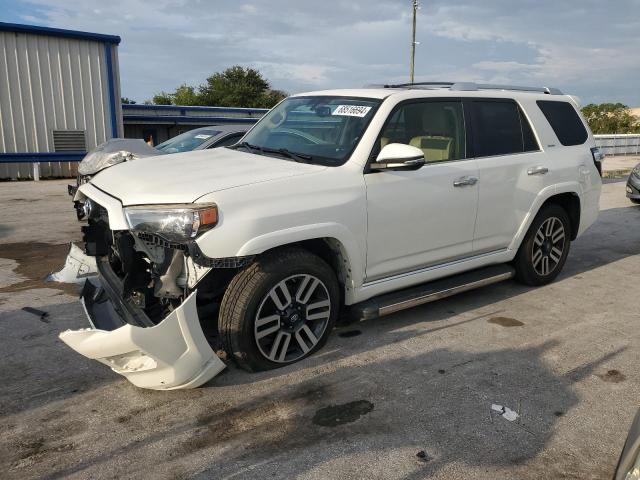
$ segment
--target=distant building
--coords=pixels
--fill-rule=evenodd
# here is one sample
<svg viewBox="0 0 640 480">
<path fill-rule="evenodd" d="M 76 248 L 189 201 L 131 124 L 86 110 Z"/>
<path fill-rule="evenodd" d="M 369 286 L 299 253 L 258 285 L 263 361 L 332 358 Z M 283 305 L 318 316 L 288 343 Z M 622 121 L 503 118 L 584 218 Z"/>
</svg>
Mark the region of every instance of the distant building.
<svg viewBox="0 0 640 480">
<path fill-rule="evenodd" d="M 0 178 L 29 178 L 40 174 L 44 176 L 75 176 L 77 161 L 90 149 L 107 140 L 124 134 L 120 101 L 120 85 L 117 50 L 121 39 L 117 36 L 0 22 L 0 113 Z"/>
<path fill-rule="evenodd" d="M 147 142 L 151 141 L 154 146 L 172 137 L 189 130 L 203 126 L 233 124 L 253 124 L 269 110 L 265 109 L 237 108 L 192 106 L 153 105 L 122 104 L 124 132 L 125 138 L 140 138 Z"/>
<path fill-rule="evenodd" d="M 640 119 L 640 107 L 633 107 L 629 109 L 631 110 L 631 114 L 639 119 Z"/>
<path fill-rule="evenodd" d="M 77 162 L 83 158 L 87 151 L 114 137 L 139 138 L 156 145 L 187 130 L 203 126 L 227 124 L 253 124 L 268 110 L 262 109 L 121 104 L 118 51 L 121 39 L 117 36 L 45 27 L 5 23 L 0 22 L 0 179 L 23 179 L 43 177 L 74 177 L 77 171 Z"/>
</svg>

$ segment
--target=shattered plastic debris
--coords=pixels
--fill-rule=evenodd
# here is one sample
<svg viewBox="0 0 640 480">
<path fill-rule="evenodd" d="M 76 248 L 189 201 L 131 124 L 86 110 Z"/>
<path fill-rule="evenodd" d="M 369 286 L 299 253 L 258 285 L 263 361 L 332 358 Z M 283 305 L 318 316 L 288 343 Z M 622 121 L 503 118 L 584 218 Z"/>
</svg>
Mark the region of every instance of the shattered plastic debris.
<svg viewBox="0 0 640 480">
<path fill-rule="evenodd" d="M 519 414 L 507 407 L 501 405 L 493 404 L 491 406 L 491 410 L 498 412 L 501 416 L 507 420 L 512 422 L 516 420 L 519 416 Z"/>
<path fill-rule="evenodd" d="M 60 271 L 52 273 L 47 277 L 47 281 L 51 281 L 63 283 L 83 283 L 86 278 L 97 275 L 97 269 L 95 257 L 90 257 L 84 254 L 82 250 L 71 242 L 64 266 Z"/>
</svg>

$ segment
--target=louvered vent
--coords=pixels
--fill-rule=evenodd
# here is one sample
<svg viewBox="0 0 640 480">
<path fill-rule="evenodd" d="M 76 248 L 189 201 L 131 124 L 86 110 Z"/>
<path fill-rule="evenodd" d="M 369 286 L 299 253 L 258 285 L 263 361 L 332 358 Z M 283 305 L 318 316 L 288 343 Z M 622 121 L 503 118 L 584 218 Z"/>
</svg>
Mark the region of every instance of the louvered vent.
<svg viewBox="0 0 640 480">
<path fill-rule="evenodd" d="M 85 130 L 53 130 L 53 134 L 54 152 L 86 152 L 85 134 Z"/>
</svg>

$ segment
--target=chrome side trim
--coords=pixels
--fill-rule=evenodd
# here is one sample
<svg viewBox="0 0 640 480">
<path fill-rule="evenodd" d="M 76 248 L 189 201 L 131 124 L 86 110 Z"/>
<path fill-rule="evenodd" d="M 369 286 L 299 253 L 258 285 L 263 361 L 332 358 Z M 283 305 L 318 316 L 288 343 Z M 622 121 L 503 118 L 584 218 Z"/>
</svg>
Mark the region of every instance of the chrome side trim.
<svg viewBox="0 0 640 480">
<path fill-rule="evenodd" d="M 507 252 L 509 248 L 504 248 L 502 249 L 494 250 L 473 256 L 465 257 L 452 261 L 441 264 L 432 265 L 416 270 L 405 272 L 388 277 L 384 277 L 382 278 L 363 283 L 362 288 L 380 284 L 396 280 L 414 275 L 417 275 L 442 268 L 444 268 L 489 256 Z"/>
<path fill-rule="evenodd" d="M 503 273 L 490 277 L 458 286 L 424 295 L 408 300 L 385 306 L 379 308 L 378 312 L 378 316 L 382 316 L 394 313 L 401 310 L 428 303 L 460 293 L 478 288 L 503 281 L 514 277 L 515 271 Z"/>
</svg>

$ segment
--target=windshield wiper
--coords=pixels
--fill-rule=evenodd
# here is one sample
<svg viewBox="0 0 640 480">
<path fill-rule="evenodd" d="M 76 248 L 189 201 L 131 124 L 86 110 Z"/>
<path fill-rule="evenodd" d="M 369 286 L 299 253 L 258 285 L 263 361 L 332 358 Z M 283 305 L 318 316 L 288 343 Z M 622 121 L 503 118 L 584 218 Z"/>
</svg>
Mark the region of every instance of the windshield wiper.
<svg viewBox="0 0 640 480">
<path fill-rule="evenodd" d="M 262 147 L 245 142 L 242 142 L 227 148 L 236 149 L 241 147 L 247 149 L 249 153 L 272 154 L 278 154 L 297 162 L 307 162 L 313 159 L 313 157 L 309 155 L 305 154 L 292 152 L 285 148 L 274 149 L 272 148 Z"/>
<path fill-rule="evenodd" d="M 276 153 L 288 158 L 297 162 L 308 162 L 314 158 L 310 155 L 300 153 L 292 152 L 285 148 L 273 149 L 263 148 L 262 150 L 266 153 Z"/>
<path fill-rule="evenodd" d="M 261 152 L 261 154 L 264 150 L 263 148 L 256 145 L 251 144 L 247 142 L 243 142 L 227 147 L 231 149 L 236 149 L 241 147 L 247 149 L 250 153 L 254 153 L 254 151 Z"/>
</svg>

